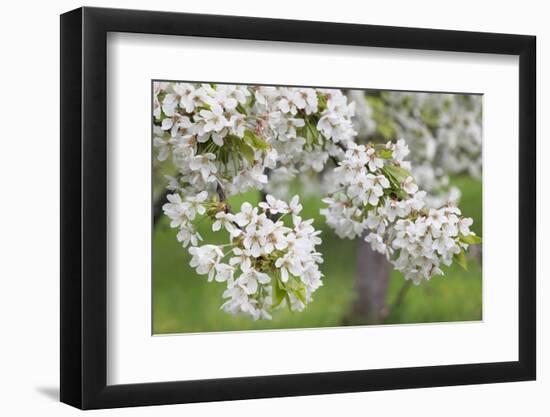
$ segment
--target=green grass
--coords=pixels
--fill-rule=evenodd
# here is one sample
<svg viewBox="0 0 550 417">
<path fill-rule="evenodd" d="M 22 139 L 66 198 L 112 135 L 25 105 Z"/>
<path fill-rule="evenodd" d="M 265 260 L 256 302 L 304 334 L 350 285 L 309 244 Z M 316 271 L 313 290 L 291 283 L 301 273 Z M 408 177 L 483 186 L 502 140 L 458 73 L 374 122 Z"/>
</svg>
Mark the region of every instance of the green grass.
<svg viewBox="0 0 550 417">
<path fill-rule="evenodd" d="M 324 284 L 314 295 L 315 300 L 302 313 L 292 313 L 285 309 L 275 312 L 271 321 L 253 321 L 245 317 L 232 316 L 220 310 L 224 284 L 208 282 L 205 276 L 198 276 L 189 265 L 190 256 L 175 239 L 176 232 L 168 227 L 167 219 L 162 219 L 154 231 L 153 252 L 153 330 L 154 334 L 195 332 L 341 326 L 344 315 L 348 312 L 353 295 L 353 287 L 356 257 L 356 242 L 337 238 L 324 223 L 318 211 L 322 203 L 318 197 L 313 196 L 303 198 L 303 218 L 315 218 L 315 226 L 322 230 L 323 243 L 320 248 L 325 260 L 322 270 L 325 275 Z M 429 282 L 409 288 L 400 306 L 392 311 L 386 319 L 386 323 L 412 323 L 480 320 L 482 295 L 481 266 L 477 260 L 469 260 L 468 273 L 455 264 L 447 269 L 445 277 L 435 277 Z M 474 230 L 481 235 L 481 182 L 468 178 L 457 178 L 452 181 L 463 193 L 461 207 L 464 214 L 474 218 Z M 394 300 L 404 281 L 398 272 L 392 272 L 388 296 L 388 305 Z M 258 193 L 250 193 L 230 200 L 233 206 L 238 208 L 243 201 L 258 201 Z M 198 227 L 207 242 L 216 241 L 215 234 L 209 230 L 208 220 Z"/>
</svg>

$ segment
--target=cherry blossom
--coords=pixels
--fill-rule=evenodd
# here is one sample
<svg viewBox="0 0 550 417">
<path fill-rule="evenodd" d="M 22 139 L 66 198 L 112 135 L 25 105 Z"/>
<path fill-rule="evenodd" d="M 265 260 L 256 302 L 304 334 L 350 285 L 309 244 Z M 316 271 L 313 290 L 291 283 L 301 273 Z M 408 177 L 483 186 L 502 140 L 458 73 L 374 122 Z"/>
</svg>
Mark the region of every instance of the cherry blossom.
<svg viewBox="0 0 550 417">
<path fill-rule="evenodd" d="M 155 82 L 153 86 L 153 144 L 157 161 L 170 161 L 174 170 L 166 177 L 167 201 L 162 208 L 179 241 L 191 257 L 190 266 L 210 281 L 225 285 L 221 308 L 231 314 L 243 314 L 253 319 L 271 319 L 273 312 L 286 306 L 293 311 L 302 311 L 313 299 L 313 293 L 323 286 L 322 254 L 316 249 L 322 242 L 313 219 L 302 219 L 301 214 L 303 207 L 297 194 L 286 200 L 279 196 L 287 194 L 289 182 L 298 175 L 305 181 L 313 176 L 326 178 L 323 214 L 327 224 L 341 238 L 363 238 L 377 251 L 385 255 L 405 278 L 417 283 L 443 273 L 442 267 L 460 259 L 470 244 L 479 243 L 480 239 L 470 229 L 472 219 L 462 217 L 459 209 L 452 203 L 436 205 L 430 203 L 426 191 L 422 189 L 423 165 L 415 166 L 405 159 L 412 155 L 405 133 L 411 133 L 414 123 L 402 130 L 404 139 L 382 143 L 356 143 L 358 132 L 373 132 L 377 124 L 372 120 L 358 125 L 356 112 L 373 117 L 374 112 L 362 94 L 332 89 L 250 86 L 222 84 Z M 245 202 L 236 211 L 229 203 L 231 197 L 254 189 L 262 190 L 266 198 L 257 205 Z M 206 243 L 197 231 L 197 224 L 206 219 L 214 233 L 225 235 L 224 244 Z M 473 134 L 466 125 L 475 119 L 473 110 L 460 116 L 465 135 Z M 390 109 L 401 122 L 402 113 Z"/>
<path fill-rule="evenodd" d="M 473 219 L 460 217 L 460 210 L 451 204 L 436 209 L 428 207 L 426 203 L 426 192 L 418 190 L 413 178 L 403 167 L 403 157 L 408 154 L 405 144 L 401 143 L 395 146 L 387 146 L 378 150 L 374 147 L 350 147 L 345 158 L 335 170 L 341 172 L 338 190 L 329 198 L 323 200 L 328 206 L 321 212 L 340 237 L 351 238 L 363 236 L 375 251 L 385 255 L 398 271 L 402 272 L 405 278 L 418 284 L 423 280 L 428 280 L 435 275 L 443 275 L 442 265 L 449 266 L 454 258 L 463 254 L 471 243 L 479 243 L 480 239 L 469 229 Z M 367 153 L 373 154 L 372 150 L 384 162 L 372 173 L 368 163 L 374 158 L 364 158 Z M 391 150 L 391 156 L 384 152 Z M 393 153 L 398 152 L 397 158 Z"/>
</svg>

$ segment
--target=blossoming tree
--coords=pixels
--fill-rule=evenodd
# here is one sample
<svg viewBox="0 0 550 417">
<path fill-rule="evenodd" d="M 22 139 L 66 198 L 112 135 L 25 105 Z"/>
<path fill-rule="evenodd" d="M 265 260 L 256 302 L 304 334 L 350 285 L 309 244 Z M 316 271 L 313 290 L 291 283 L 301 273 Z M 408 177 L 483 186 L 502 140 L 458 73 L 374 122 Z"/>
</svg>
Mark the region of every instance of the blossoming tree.
<svg viewBox="0 0 550 417">
<path fill-rule="evenodd" d="M 313 295 L 323 284 L 322 256 L 318 249 L 321 239 L 312 219 L 301 218 L 302 207 L 298 194 L 285 200 L 273 196 L 281 178 L 300 178 L 308 172 L 318 173 L 331 180 L 321 213 L 340 238 L 361 238 L 402 273 L 406 280 L 418 284 L 436 275 L 443 275 L 442 267 L 456 261 L 464 266 L 467 248 L 481 240 L 470 229 L 473 220 L 461 216 L 460 209 L 452 202 L 437 208 L 427 205 L 427 192 L 420 190 L 411 173 L 412 165 L 406 160 L 410 150 L 403 140 L 380 143 L 358 143 L 353 121 L 356 103 L 339 90 L 325 89 L 155 82 L 153 90 L 154 143 L 157 161 L 172 160 L 176 174 L 166 178 L 167 201 L 162 208 L 183 247 L 191 256 L 190 265 L 209 280 L 225 284 L 222 307 L 227 313 L 247 315 L 253 319 L 270 319 L 276 310 L 285 306 L 294 311 L 302 311 L 313 299 Z M 266 198 L 256 206 L 246 202 L 239 207 L 230 207 L 229 197 L 252 189 L 261 190 Z M 225 237 L 225 244 L 206 243 L 197 230 L 197 222 L 209 220 L 213 231 Z"/>
</svg>

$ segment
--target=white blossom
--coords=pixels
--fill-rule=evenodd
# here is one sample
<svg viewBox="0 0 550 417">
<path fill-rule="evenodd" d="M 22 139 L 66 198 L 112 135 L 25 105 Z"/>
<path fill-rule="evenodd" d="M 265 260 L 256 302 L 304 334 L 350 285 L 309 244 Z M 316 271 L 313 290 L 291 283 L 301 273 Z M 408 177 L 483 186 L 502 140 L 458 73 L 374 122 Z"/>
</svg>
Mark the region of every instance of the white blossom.
<svg viewBox="0 0 550 417">
<path fill-rule="evenodd" d="M 346 93 L 333 89 L 155 82 L 153 86 L 153 143 L 156 155 L 155 163 L 171 160 L 174 170 L 165 180 L 169 192 L 163 211 L 176 231 L 176 238 L 191 254 L 190 264 L 198 273 L 225 285 L 223 310 L 232 314 L 244 314 L 254 319 L 270 319 L 273 311 L 286 305 L 293 311 L 302 311 L 312 300 L 312 294 L 323 285 L 322 256 L 317 249 L 321 239 L 312 219 L 301 219 L 302 203 L 297 195 L 288 200 L 278 193 L 289 189 L 288 183 L 297 175 L 304 179 L 314 175 L 332 182 L 322 190 L 328 193 L 321 213 L 339 237 L 352 239 L 361 236 L 377 251 L 384 254 L 405 277 L 417 283 L 443 273 L 441 266 L 450 264 L 455 256 L 468 249 L 468 242 L 477 241 L 470 229 L 473 220 L 463 217 L 455 204 L 457 192 L 451 188 L 444 204 L 435 205 L 421 186 L 430 182 L 432 190 L 444 184 L 445 174 L 431 168 L 431 163 L 438 160 L 441 150 L 465 149 L 469 145 L 478 153 L 474 138 L 478 134 L 478 108 L 454 103 L 452 119 L 441 116 L 437 130 L 438 142 L 428 127 L 419 122 L 431 99 L 425 96 L 409 106 L 400 102 L 400 93 L 390 93 L 387 100 L 404 139 L 384 144 L 356 143 L 357 132 L 373 132 L 376 124 L 374 114 L 377 110 L 370 106 L 363 93 Z M 267 197 L 255 207 L 247 201 L 233 213 L 227 198 L 253 189 L 263 190 Z M 228 237 L 225 245 L 200 244 L 203 240 L 195 226 L 203 219 L 210 221 L 212 230 Z M 467 168 L 461 153 L 455 158 L 449 150 L 441 158 L 459 171 Z M 418 155 L 417 147 L 409 148 L 408 143 L 417 143 L 422 136 L 423 156 L 412 164 L 404 158 Z M 367 123 L 358 123 L 356 115 L 368 117 Z M 448 125 L 457 122 L 461 129 L 450 129 Z"/>
<path fill-rule="evenodd" d="M 189 166 L 192 171 L 200 171 L 201 174 L 204 181 L 209 181 L 211 174 L 217 173 L 218 169 L 213 161 L 217 158 L 213 153 L 206 153 L 208 154 L 199 155 L 192 157 L 189 163 Z"/>
<path fill-rule="evenodd" d="M 367 163 L 368 169 L 372 172 L 374 172 L 380 168 L 382 168 L 384 164 L 383 165 L 383 160 L 377 155 L 375 149 L 371 148 L 370 148 L 366 150 Z"/>
<path fill-rule="evenodd" d="M 460 218 L 460 210 L 451 204 L 437 209 L 426 209 L 426 191 L 419 191 L 411 175 L 404 176 L 399 184 L 391 186 L 396 177 L 386 177 L 388 171 L 380 170 L 379 162 L 374 162 L 375 166 L 369 167 L 370 162 L 378 160 L 377 152 L 373 147 L 364 150 L 359 146 L 350 146 L 336 171 L 343 173 L 339 178 L 339 186 L 332 196 L 323 200 L 328 207 L 320 211 L 326 218 L 328 223 L 340 237 L 351 238 L 365 235 L 365 239 L 375 251 L 385 255 L 393 264 L 396 269 L 404 274 L 405 279 L 410 280 L 417 284 L 434 276 L 443 274 L 441 265 L 450 265 L 454 256 L 467 249 L 468 245 L 460 239 L 459 232 L 466 237 L 473 235 L 469 229 L 473 221 L 468 218 Z M 398 161 L 393 154 L 391 163 L 400 167 L 399 175 L 402 175 L 404 162 L 401 158 L 409 152 L 403 141 L 397 144 L 386 144 L 385 149 L 400 153 Z M 398 199 L 391 197 L 392 192 L 399 194 L 401 189 L 407 193 Z M 365 172 L 374 168 L 382 174 L 376 175 Z M 363 154 L 371 153 L 365 159 Z"/>
<path fill-rule="evenodd" d="M 215 245 L 205 245 L 201 246 L 191 246 L 188 250 L 192 257 L 190 264 L 191 267 L 195 268 L 198 274 L 209 274 L 209 281 L 212 280 L 216 271 L 214 267 L 223 255 L 223 253 L 219 247 Z"/>
<path fill-rule="evenodd" d="M 260 207 L 266 211 L 269 211 L 271 214 L 286 213 L 288 212 L 288 205 L 284 201 L 276 199 L 273 195 L 268 194 L 266 197 L 266 201 L 259 203 L 259 207 Z"/>
<path fill-rule="evenodd" d="M 216 213 L 215 217 L 216 221 L 212 225 L 212 231 L 219 231 L 223 227 L 229 232 L 230 236 L 234 237 L 240 234 L 241 232 L 235 225 L 235 217 L 233 214 L 224 212 L 225 211 L 221 211 Z"/>
</svg>

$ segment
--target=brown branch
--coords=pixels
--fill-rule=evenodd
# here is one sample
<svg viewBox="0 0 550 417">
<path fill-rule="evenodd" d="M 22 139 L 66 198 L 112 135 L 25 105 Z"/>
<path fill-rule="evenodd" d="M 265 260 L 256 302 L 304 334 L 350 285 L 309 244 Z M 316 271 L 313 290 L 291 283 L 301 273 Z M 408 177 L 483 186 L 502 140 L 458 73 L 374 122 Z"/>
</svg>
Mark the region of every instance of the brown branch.
<svg viewBox="0 0 550 417">
<path fill-rule="evenodd" d="M 225 203 L 226 209 L 226 213 L 230 213 L 231 211 L 231 209 L 229 205 L 226 200 L 227 200 L 227 198 L 224 190 L 219 180 L 217 180 L 217 182 L 216 191 L 221 202 Z"/>
<path fill-rule="evenodd" d="M 167 196 L 170 192 L 169 190 L 165 190 L 159 197 L 158 199 L 154 201 L 152 209 L 153 223 L 153 227 L 156 226 L 162 215 L 163 214 L 162 207 L 166 201 Z"/>
<path fill-rule="evenodd" d="M 388 311 L 388 315 L 394 310 L 400 306 L 404 300 L 407 293 L 410 288 L 411 288 L 412 284 L 412 280 L 406 280 L 402 285 L 394 301 L 389 307 Z"/>
<path fill-rule="evenodd" d="M 216 191 L 220 200 L 220 202 L 224 203 L 224 209 L 225 213 L 235 214 L 232 211 L 231 207 L 227 201 L 227 197 L 224 189 L 219 180 L 217 182 Z M 239 230 L 243 230 L 242 228 L 237 222 L 233 221 L 234 226 L 238 228 Z"/>
<path fill-rule="evenodd" d="M 345 152 L 348 150 L 341 142 L 337 142 L 336 144 L 339 148 Z"/>
<path fill-rule="evenodd" d="M 157 225 L 163 213 L 162 207 L 166 201 L 167 197 L 172 191 L 166 189 L 159 197 L 158 199 L 154 201 L 152 209 L 153 227 Z M 225 213 L 232 213 L 230 205 L 227 202 L 227 197 L 222 185 L 218 180 L 216 191 L 221 202 L 225 204 Z M 242 228 L 235 222 L 233 222 L 236 227 L 242 230 Z"/>
</svg>

